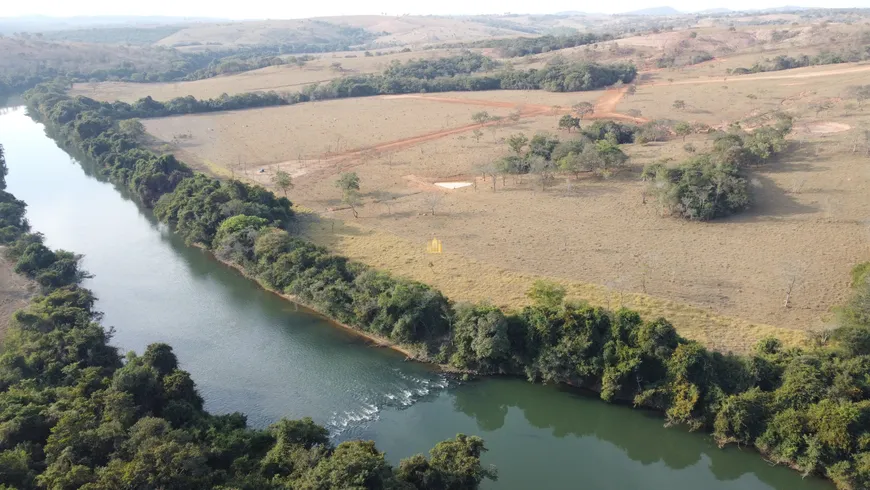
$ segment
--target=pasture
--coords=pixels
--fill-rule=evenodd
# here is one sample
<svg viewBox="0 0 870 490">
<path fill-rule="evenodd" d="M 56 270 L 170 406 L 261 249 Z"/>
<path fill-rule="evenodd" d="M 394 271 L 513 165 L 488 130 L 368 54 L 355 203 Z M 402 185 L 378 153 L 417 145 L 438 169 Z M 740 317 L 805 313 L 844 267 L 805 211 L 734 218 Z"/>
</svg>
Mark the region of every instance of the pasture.
<svg viewBox="0 0 870 490">
<path fill-rule="evenodd" d="M 604 91 L 568 94 L 510 91 L 399 96 L 330 101 L 287 107 L 146 120 L 148 131 L 162 142 L 187 129 L 191 136 L 174 147 L 181 157 L 217 174 L 241 176 L 270 187 L 275 170 L 288 171 L 296 183 L 289 196 L 299 205 L 314 212 L 305 220 L 310 237 L 354 258 L 435 285 L 457 300 L 488 299 L 505 307 L 525 304 L 524 291 L 535 277 L 551 278 L 567 284 L 574 298 L 611 306 L 622 303 L 647 313 L 675 319 L 683 334 L 723 350 L 744 351 L 761 336 L 773 333 L 798 341 L 802 331 L 822 328 L 830 318 L 830 309 L 846 295 L 850 265 L 868 259 L 867 247 L 855 246 L 870 239 L 866 225 L 866 197 L 870 182 L 870 161 L 848 150 L 854 135 L 870 118 L 842 98 L 826 113 L 817 115 L 799 95 L 811 91 L 810 100 L 832 98 L 862 77 L 864 66 L 839 65 L 790 71 L 785 79 L 782 72 L 748 76 L 724 89 L 704 77 L 674 82 L 640 84 L 636 93 L 617 102 L 618 113 L 639 109 L 644 117 L 722 124 L 740 121 L 751 125 L 752 115 L 782 107 L 798 117 L 789 151 L 774 162 L 752 171 L 755 205 L 749 212 L 710 223 L 687 222 L 662 216 L 654 203 L 645 201 L 640 172 L 644 165 L 669 157 L 676 161 L 688 157 L 679 138 L 657 143 L 622 145 L 631 163 L 611 178 L 561 175 L 544 189 L 532 176 L 498 178 L 484 177 L 479 169 L 509 152 L 504 141 L 511 134 L 549 132 L 565 139 L 571 136 L 557 130 L 558 117 L 576 102 L 601 100 Z M 362 183 L 363 205 L 356 220 L 344 205 L 334 183 L 340 172 L 357 171 Z M 482 109 L 500 117 L 519 111 L 524 117 L 478 128 L 482 134 L 474 137 L 470 115 Z M 424 243 L 434 236 L 443 241 L 445 255 L 425 255 Z M 708 135 L 696 134 L 686 140 L 701 149 L 710 144 Z M 796 275 L 791 308 L 782 308 L 786 289 Z M 434 183 L 469 182 L 470 186 L 448 190 Z M 680 111 L 670 107 L 675 97 L 686 99 L 687 109 Z"/>
</svg>

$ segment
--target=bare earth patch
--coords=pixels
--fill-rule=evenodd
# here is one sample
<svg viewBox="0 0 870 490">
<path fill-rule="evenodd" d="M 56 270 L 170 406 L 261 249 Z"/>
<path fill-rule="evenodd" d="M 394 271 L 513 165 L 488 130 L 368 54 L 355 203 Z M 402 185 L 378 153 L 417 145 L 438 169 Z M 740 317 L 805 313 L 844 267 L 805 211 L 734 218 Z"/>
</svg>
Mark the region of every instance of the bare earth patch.
<svg viewBox="0 0 870 490">
<path fill-rule="evenodd" d="M 34 293 L 34 284 L 12 270 L 14 265 L 0 255 L 0 341 L 4 337 L 10 321 L 12 314 L 16 311 L 26 306 Z"/>
<path fill-rule="evenodd" d="M 834 122 L 814 122 L 801 125 L 797 128 L 803 131 L 814 134 L 826 134 L 843 132 L 851 129 L 851 126 L 847 124 Z"/>
</svg>

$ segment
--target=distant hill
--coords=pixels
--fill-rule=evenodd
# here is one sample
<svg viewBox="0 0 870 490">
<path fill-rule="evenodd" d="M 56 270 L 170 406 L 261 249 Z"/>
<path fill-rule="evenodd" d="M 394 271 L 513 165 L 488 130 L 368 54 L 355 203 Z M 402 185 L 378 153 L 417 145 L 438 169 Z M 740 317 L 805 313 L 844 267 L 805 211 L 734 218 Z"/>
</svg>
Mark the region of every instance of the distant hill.
<svg viewBox="0 0 870 490">
<path fill-rule="evenodd" d="M 199 17 L 140 16 L 92 16 L 58 17 L 32 15 L 34 16 L 0 17 L 0 34 L 9 34 L 15 32 L 45 32 L 82 29 L 160 26 L 192 24 L 202 22 L 216 22 L 224 19 Z"/>
<path fill-rule="evenodd" d="M 654 7 L 643 9 L 633 11 L 625 12 L 621 15 L 657 16 L 666 16 L 679 15 L 682 13 L 672 7 L 666 6 L 661 6 L 659 7 Z"/>
<path fill-rule="evenodd" d="M 737 12 L 727 8 L 710 8 L 712 9 L 707 9 L 691 13 L 698 14 L 723 14 Z"/>
</svg>

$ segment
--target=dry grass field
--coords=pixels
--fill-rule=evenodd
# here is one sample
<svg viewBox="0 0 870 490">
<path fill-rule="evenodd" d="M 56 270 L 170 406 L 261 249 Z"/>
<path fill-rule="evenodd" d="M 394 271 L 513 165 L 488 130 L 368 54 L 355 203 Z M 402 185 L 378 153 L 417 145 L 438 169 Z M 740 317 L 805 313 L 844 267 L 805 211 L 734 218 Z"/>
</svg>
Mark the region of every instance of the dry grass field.
<svg viewBox="0 0 870 490">
<path fill-rule="evenodd" d="M 663 32 L 512 60 L 521 69 L 543 66 L 558 56 L 571 60 L 634 61 L 644 68 L 635 95 L 616 90 L 564 94 L 539 91 L 506 91 L 400 95 L 308 103 L 294 106 L 144 120 L 156 147 L 170 149 L 185 161 L 217 176 L 243 178 L 268 186 L 277 169 L 290 172 L 296 185 L 289 196 L 301 210 L 301 231 L 316 242 L 362 262 L 436 286 L 455 300 L 487 300 L 503 307 L 526 305 L 525 292 L 534 280 L 544 277 L 567 285 L 571 297 L 604 306 L 628 305 L 647 315 L 671 318 L 682 334 L 720 350 L 745 351 L 762 336 L 774 334 L 794 344 L 805 340 L 807 331 L 826 328 L 832 320 L 832 308 L 846 297 L 851 265 L 870 258 L 867 194 L 870 189 L 870 160 L 852 152 L 855 138 L 870 128 L 870 108 L 863 112 L 849 95 L 849 88 L 870 81 L 870 64 L 842 64 L 730 77 L 726 71 L 780 55 L 818 54 L 827 38 L 847 44 L 863 33 L 861 26 L 740 26 L 736 33 L 715 22 L 691 37 L 688 31 Z M 504 140 L 512 134 L 547 132 L 569 138 L 556 129 L 559 117 L 576 102 L 595 102 L 595 117 L 681 120 L 724 127 L 737 121 L 750 130 L 766 112 L 784 110 L 797 118 L 788 151 L 772 162 L 751 171 L 754 205 L 750 211 L 708 224 L 664 218 L 655 203 L 645 198 L 646 185 L 639 177 L 644 165 L 665 160 L 675 164 L 687 158 L 686 142 L 703 151 L 713 143 L 706 133 L 649 144 L 622 145 L 630 160 L 628 167 L 608 178 L 560 175 L 546 189 L 532 176 L 491 180 L 480 169 L 509 152 Z M 255 90 L 281 90 L 330 73 L 328 66 L 336 61 L 353 73 L 380 71 L 390 60 L 447 55 L 447 50 L 349 58 L 347 53 L 322 55 L 304 68 L 274 68 L 180 85 L 174 92 L 164 86 L 94 87 L 98 98 L 132 100 L 148 94 L 164 99 L 187 92 L 198 97 Z M 651 68 L 656 59 L 676 46 L 713 53 L 715 60 L 679 69 Z M 364 201 L 357 219 L 343 204 L 334 180 L 344 171 L 358 172 Z M 502 117 L 518 112 L 521 117 L 483 125 L 472 124 L 471 115 L 481 110 Z M 425 254 L 425 243 L 435 236 L 443 241 L 443 255 Z M 789 309 L 782 305 L 790 282 L 795 281 Z M 469 184 L 453 190 L 435 184 Z M 776 30 L 793 29 L 791 35 L 772 34 Z M 686 102 L 682 110 L 672 107 L 675 100 Z"/>
<path fill-rule="evenodd" d="M 867 240 L 866 197 L 870 182 L 870 164 L 847 151 L 852 132 L 841 129 L 870 122 L 870 116 L 847 108 L 847 101 L 817 118 L 800 99 L 792 105 L 780 101 L 807 89 L 780 77 L 789 75 L 800 81 L 825 80 L 816 89 L 823 98 L 854 83 L 863 67 L 839 66 L 757 75 L 758 81 L 733 84 L 753 91 L 759 98 L 735 97 L 736 88 L 726 97 L 709 97 L 710 89 L 724 90 L 700 78 L 696 83 L 644 85 L 618 105 L 619 112 L 639 107 L 646 116 L 720 123 L 741 120 L 761 110 L 785 108 L 799 116 L 791 152 L 753 175 L 756 204 L 751 212 L 713 223 L 692 223 L 661 217 L 654 203 L 644 203 L 639 173 L 643 165 L 667 156 L 684 159 L 683 141 L 624 146 L 632 158 L 630 168 L 608 180 L 562 177 L 545 191 L 529 176 L 519 180 L 484 181 L 475 169 L 507 153 L 504 138 L 514 133 L 555 132 L 558 114 L 547 109 L 602 97 L 603 93 L 486 92 L 355 99 L 283 108 L 147 120 L 148 131 L 165 142 L 176 132 L 189 129 L 193 137 L 180 145 L 181 156 L 219 174 L 238 173 L 236 153 L 246 154 L 247 177 L 268 186 L 273 171 L 282 168 L 296 177 L 293 200 L 320 215 L 309 214 L 306 230 L 312 238 L 354 258 L 438 286 L 455 299 L 487 299 L 506 307 L 525 304 L 523 293 L 535 277 L 550 277 L 567 284 L 575 297 L 610 306 L 623 302 L 648 314 L 672 317 L 682 333 L 718 349 L 744 351 L 762 335 L 773 333 L 798 342 L 804 330 L 822 328 L 830 318 L 830 309 L 846 294 L 850 265 L 867 258 L 867 248 L 855 246 Z M 357 220 L 343 208 L 334 181 L 340 171 L 357 171 L 363 183 L 364 205 Z M 517 122 L 487 128 L 478 142 L 464 125 L 477 109 L 502 116 L 520 107 L 528 116 Z M 442 240 L 447 254 L 435 257 L 424 254 L 424 242 L 434 236 Z M 801 273 L 789 310 L 782 307 L 785 290 L 794 271 Z M 446 191 L 435 182 L 474 182 L 472 186 Z M 684 113 L 669 108 L 677 94 L 690 105 Z M 710 144 L 702 134 L 690 138 L 698 148 Z M 341 133 L 345 152 L 336 151 L 334 138 Z M 830 72 L 824 77 L 798 78 L 821 70 Z M 437 135 L 417 141 L 414 135 Z M 340 120 L 350 112 L 354 119 Z"/>
<path fill-rule="evenodd" d="M 133 102 L 147 96 L 160 101 L 191 95 L 199 99 L 219 97 L 223 93 L 232 94 L 269 91 L 286 92 L 297 92 L 307 85 L 327 81 L 349 75 L 381 72 L 393 61 L 405 62 L 412 59 L 445 57 L 460 51 L 447 49 L 412 52 L 396 52 L 369 57 L 360 52 L 342 52 L 316 55 L 317 59 L 309 61 L 303 66 L 289 65 L 273 66 L 241 73 L 193 81 L 162 83 L 108 82 L 77 83 L 70 89 L 70 94 L 86 96 L 97 100 Z M 333 70 L 332 63 L 341 63 L 341 70 Z"/>
</svg>

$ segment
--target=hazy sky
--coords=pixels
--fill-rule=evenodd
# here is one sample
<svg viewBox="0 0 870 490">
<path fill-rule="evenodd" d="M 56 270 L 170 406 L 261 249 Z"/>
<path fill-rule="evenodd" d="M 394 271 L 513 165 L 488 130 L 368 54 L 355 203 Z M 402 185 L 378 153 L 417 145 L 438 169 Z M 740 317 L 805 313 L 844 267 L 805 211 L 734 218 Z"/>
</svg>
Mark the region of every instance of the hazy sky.
<svg viewBox="0 0 870 490">
<path fill-rule="evenodd" d="M 572 10 L 612 13 L 663 5 L 668 5 L 683 11 L 695 11 L 717 7 L 741 9 L 776 7 L 787 4 L 811 7 L 870 7 L 870 0 L 623 0 L 610 2 L 581 0 L 506 0 L 486 2 L 463 0 L 416 1 L 400 0 L 247 0 L 243 1 L 187 0 L 151 0 L 141 1 L 107 0 L 2 0 L 3 6 L 0 17 L 36 14 L 54 16 L 131 15 L 152 15 L 218 17 L 238 19 L 253 18 L 294 18 L 318 16 L 360 14 L 470 14 L 514 12 L 519 13 L 549 13 Z"/>
</svg>

